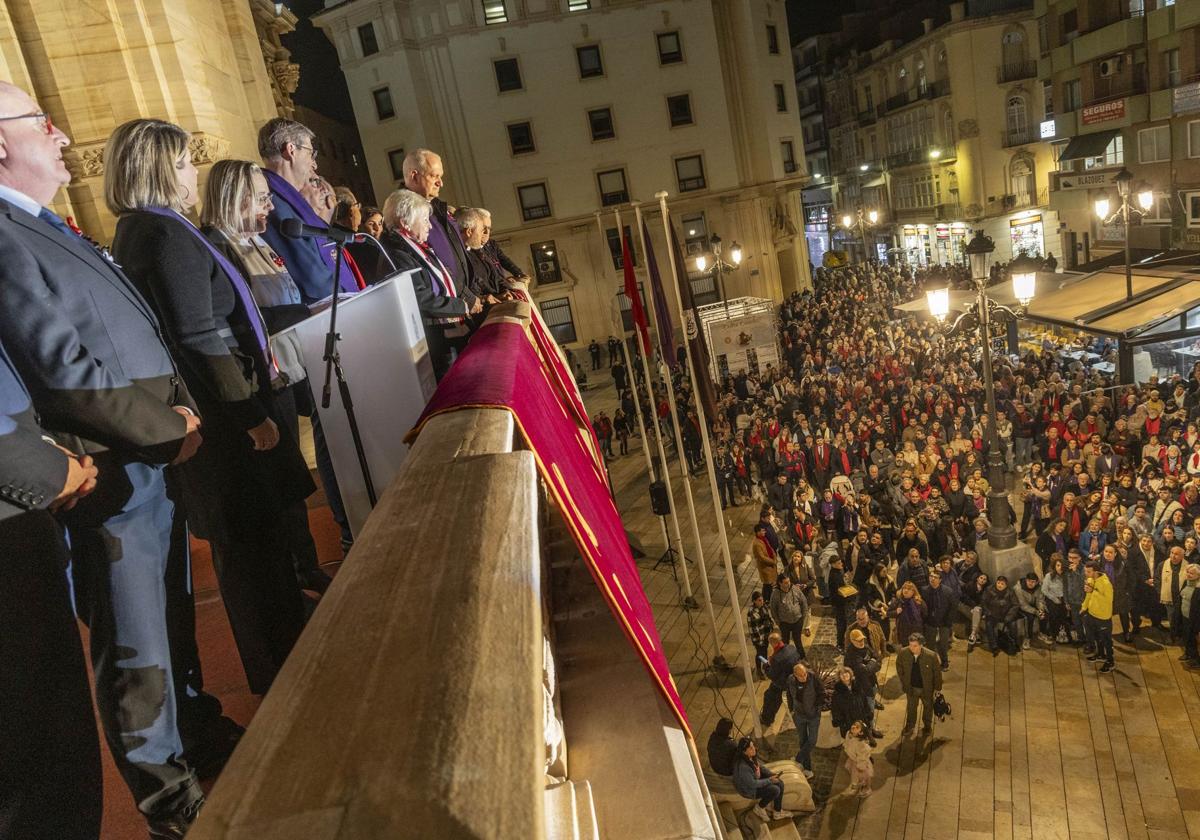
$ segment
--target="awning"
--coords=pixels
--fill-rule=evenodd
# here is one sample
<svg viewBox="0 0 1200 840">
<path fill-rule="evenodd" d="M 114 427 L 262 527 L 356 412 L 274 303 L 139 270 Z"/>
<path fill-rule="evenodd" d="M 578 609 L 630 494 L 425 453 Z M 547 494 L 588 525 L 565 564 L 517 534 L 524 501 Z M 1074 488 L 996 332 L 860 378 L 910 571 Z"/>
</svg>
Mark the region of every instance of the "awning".
<svg viewBox="0 0 1200 840">
<path fill-rule="evenodd" d="M 883 175 L 879 175 L 879 176 L 862 184 L 860 188 L 871 188 L 883 186 L 885 183 L 885 179 Z"/>
<path fill-rule="evenodd" d="M 1116 128 L 1077 136 L 1071 139 L 1060 156 L 1059 160 L 1072 160 L 1096 157 L 1102 155 L 1114 137 L 1121 133 Z"/>
</svg>

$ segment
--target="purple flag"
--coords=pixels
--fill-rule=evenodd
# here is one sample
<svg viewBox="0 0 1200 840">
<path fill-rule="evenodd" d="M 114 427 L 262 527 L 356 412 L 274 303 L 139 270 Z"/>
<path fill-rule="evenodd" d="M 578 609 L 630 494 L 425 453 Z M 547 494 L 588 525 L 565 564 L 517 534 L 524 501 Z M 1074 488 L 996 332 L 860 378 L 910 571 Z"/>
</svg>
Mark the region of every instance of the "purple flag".
<svg viewBox="0 0 1200 840">
<path fill-rule="evenodd" d="M 653 250 L 649 232 L 643 219 L 642 226 L 645 254 L 651 286 L 651 292 L 660 344 L 660 351 L 664 362 L 672 369 L 678 367 L 672 321 L 666 301 L 661 277 Z"/>
</svg>

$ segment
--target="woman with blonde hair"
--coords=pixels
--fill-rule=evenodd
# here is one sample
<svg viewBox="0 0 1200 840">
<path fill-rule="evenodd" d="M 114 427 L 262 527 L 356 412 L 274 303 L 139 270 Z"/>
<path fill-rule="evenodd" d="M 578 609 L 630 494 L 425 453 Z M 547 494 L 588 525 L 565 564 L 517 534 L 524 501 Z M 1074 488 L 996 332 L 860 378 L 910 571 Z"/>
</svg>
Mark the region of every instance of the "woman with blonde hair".
<svg viewBox="0 0 1200 840">
<path fill-rule="evenodd" d="M 896 633 L 896 638 L 900 640 L 908 639 L 913 633 L 924 634 L 924 625 L 927 615 L 927 607 L 919 592 L 915 583 L 910 580 L 900 586 L 898 593 L 889 604 L 889 611 L 891 618 L 895 621 Z"/>
<path fill-rule="evenodd" d="M 190 135 L 180 127 L 160 120 L 138 119 L 119 126 L 105 146 L 105 194 L 108 207 L 118 218 L 112 253 L 155 310 L 188 388 L 199 407 L 204 440 L 194 458 L 178 469 L 188 523 L 194 532 L 210 542 L 220 590 L 252 693 L 265 694 L 303 627 L 304 611 L 299 587 L 289 559 L 280 514 L 287 505 L 307 497 L 315 489 L 295 439 L 273 419 L 279 412 L 273 392 L 281 379 L 270 349 L 268 331 L 249 284 L 236 267 L 184 216 L 199 202 L 198 175 L 188 147 Z"/>
<path fill-rule="evenodd" d="M 312 315 L 281 257 L 263 239 L 269 213 L 273 210 L 272 196 L 265 176 L 259 165 L 243 160 L 221 160 L 213 165 L 207 180 L 201 218 L 203 233 L 246 279 L 268 331 L 270 349 L 279 375 L 273 382 L 272 394 L 277 414 L 293 440 L 300 440 L 299 415 L 312 416 L 315 406 L 298 338 L 287 329 Z M 301 587 L 323 594 L 332 580 L 319 566 L 317 551 L 308 522 L 307 507 L 303 500 L 294 500 L 283 509 L 291 558 Z"/>
</svg>

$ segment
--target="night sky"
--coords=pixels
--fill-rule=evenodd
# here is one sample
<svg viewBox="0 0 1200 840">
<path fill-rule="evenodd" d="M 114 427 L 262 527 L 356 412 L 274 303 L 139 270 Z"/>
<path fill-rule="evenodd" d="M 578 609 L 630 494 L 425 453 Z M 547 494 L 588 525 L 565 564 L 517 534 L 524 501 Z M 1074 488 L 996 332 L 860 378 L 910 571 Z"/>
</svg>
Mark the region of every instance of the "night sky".
<svg viewBox="0 0 1200 840">
<path fill-rule="evenodd" d="M 307 17 L 324 9 L 324 0 L 286 0 L 285 4 L 300 18 L 295 32 L 282 38 L 284 45 L 294 53 L 292 60 L 301 65 L 300 84 L 293 98 L 297 103 L 339 120 L 353 124 L 354 118 L 344 77 L 340 69 L 336 50 L 325 34 L 311 24 Z"/>
</svg>

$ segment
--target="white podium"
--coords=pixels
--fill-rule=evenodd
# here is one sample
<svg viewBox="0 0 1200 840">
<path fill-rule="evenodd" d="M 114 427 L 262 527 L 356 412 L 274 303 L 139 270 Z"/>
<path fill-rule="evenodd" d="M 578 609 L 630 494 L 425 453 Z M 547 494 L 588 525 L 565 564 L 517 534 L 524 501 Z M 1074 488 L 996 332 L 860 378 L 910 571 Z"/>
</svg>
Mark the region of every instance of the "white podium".
<svg viewBox="0 0 1200 840">
<path fill-rule="evenodd" d="M 374 488 L 379 497 L 389 486 L 407 455 L 408 447 L 403 440 L 437 387 L 409 271 L 338 301 L 338 352 L 353 404 Z M 329 409 L 319 407 L 326 368 L 323 358 L 330 313 L 328 309 L 288 329 L 297 335 L 352 533 L 358 536 L 371 510 L 365 484 L 335 375 L 332 381 Z"/>
</svg>

